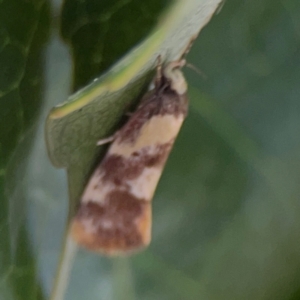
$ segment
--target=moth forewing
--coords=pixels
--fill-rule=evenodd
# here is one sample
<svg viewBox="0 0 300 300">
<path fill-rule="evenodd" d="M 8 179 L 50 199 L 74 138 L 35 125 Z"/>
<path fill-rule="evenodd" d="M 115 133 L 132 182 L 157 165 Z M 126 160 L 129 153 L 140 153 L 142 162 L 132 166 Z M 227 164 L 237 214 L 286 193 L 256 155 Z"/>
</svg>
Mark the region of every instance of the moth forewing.
<svg viewBox="0 0 300 300">
<path fill-rule="evenodd" d="M 186 116 L 188 107 L 188 100 L 186 95 L 187 85 L 180 68 L 184 65 L 184 60 L 169 63 L 161 72 L 159 67 L 155 83 L 155 88 L 145 95 L 137 109 L 131 116 L 125 125 L 119 130 L 106 155 L 92 175 L 83 193 L 78 211 L 71 224 L 71 234 L 78 244 L 90 250 L 109 255 L 127 254 L 145 247 L 151 242 L 151 201 L 165 164 L 177 135 Z"/>
</svg>

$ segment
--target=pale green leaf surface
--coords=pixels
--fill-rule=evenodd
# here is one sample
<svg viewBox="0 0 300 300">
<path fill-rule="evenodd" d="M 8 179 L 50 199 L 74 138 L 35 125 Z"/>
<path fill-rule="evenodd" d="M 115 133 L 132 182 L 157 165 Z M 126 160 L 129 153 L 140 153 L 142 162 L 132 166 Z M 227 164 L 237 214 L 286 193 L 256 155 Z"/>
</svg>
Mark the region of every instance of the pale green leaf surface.
<svg viewBox="0 0 300 300">
<path fill-rule="evenodd" d="M 66 0 L 63 4 L 61 19 L 61 32 L 64 39 L 68 44 L 70 48 L 74 62 L 73 77 L 73 90 L 77 90 L 81 87 L 84 87 L 110 67 L 121 57 L 147 36 L 156 24 L 162 11 L 175 0 L 158 0 L 146 1 L 132 0 L 128 1 L 112 0 L 97 1 L 89 0 L 85 1 L 77 0 Z"/>
<path fill-rule="evenodd" d="M 158 55 L 161 55 L 163 61 L 171 61 L 179 58 L 185 50 L 190 41 L 209 20 L 220 1 L 197 1 L 193 0 L 185 1 L 174 1 L 174 2 L 161 19 L 158 25 L 147 39 L 119 62 L 112 70 L 82 90 L 71 96 L 68 102 L 53 109 L 48 117 L 46 131 L 49 154 L 55 165 L 68 168 L 71 201 L 77 200 L 82 191 L 87 175 L 91 171 L 91 167 L 100 151 L 95 145 L 98 140 L 112 134 L 112 130 L 119 122 L 122 115 L 129 109 L 129 105 L 140 95 L 142 86 L 146 87 L 145 82 L 149 82 L 149 71 L 154 68 Z"/>
</svg>

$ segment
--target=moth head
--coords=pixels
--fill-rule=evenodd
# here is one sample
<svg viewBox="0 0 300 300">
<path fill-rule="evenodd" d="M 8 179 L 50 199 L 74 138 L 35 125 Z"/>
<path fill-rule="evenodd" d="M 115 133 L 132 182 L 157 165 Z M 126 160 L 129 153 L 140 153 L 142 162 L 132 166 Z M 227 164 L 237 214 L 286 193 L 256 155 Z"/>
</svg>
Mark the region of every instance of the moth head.
<svg viewBox="0 0 300 300">
<path fill-rule="evenodd" d="M 187 90 L 187 84 L 184 77 L 183 73 L 181 72 L 181 68 L 186 64 L 186 60 L 182 59 L 178 61 L 171 62 L 164 68 L 163 73 L 164 77 L 169 81 L 170 87 L 170 88 L 178 94 L 181 95 L 185 94 Z"/>
</svg>

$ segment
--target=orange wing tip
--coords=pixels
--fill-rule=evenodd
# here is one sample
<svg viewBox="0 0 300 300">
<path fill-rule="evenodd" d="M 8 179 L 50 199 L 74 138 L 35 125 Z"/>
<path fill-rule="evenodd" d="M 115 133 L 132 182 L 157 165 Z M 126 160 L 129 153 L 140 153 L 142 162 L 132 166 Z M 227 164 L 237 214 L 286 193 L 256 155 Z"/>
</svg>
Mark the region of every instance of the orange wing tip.
<svg viewBox="0 0 300 300">
<path fill-rule="evenodd" d="M 70 229 L 70 235 L 77 244 L 90 251 L 99 253 L 110 256 L 118 256 L 129 255 L 142 250 L 148 246 L 151 240 L 151 207 L 149 203 L 145 208 L 142 215 L 136 220 L 135 224 L 131 224 L 129 232 L 127 228 L 121 229 L 107 230 L 107 228 L 99 227 L 92 229 L 88 224 L 92 221 L 87 218 L 84 219 L 77 216 L 73 219 Z"/>
</svg>

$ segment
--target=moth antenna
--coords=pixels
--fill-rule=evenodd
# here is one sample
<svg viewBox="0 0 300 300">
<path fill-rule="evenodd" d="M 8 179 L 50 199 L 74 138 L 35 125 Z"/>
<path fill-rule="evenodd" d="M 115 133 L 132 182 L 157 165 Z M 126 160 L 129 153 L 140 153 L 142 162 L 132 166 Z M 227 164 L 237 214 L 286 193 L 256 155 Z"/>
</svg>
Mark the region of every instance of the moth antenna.
<svg viewBox="0 0 300 300">
<path fill-rule="evenodd" d="M 225 5 L 226 0 L 222 0 L 219 4 L 215 12 L 215 15 L 219 14 L 221 10 L 222 10 L 224 5 Z"/>
<path fill-rule="evenodd" d="M 162 62 L 161 55 L 158 55 L 157 60 L 156 72 L 155 83 L 154 83 L 156 88 L 158 88 L 160 86 L 162 79 Z"/>
<path fill-rule="evenodd" d="M 207 79 L 207 77 L 205 73 L 198 68 L 193 65 L 189 63 L 187 63 L 185 58 L 189 52 L 196 38 L 197 37 L 192 37 L 183 53 L 181 57 L 178 61 L 172 62 L 173 65 L 171 66 L 174 68 L 181 68 L 184 66 L 185 66 L 193 70 L 198 74 L 204 79 Z M 224 2 L 227 0 L 223 0 Z"/>
<path fill-rule="evenodd" d="M 192 64 L 188 63 L 186 63 L 185 66 L 191 69 L 201 76 L 203 79 L 207 79 L 207 75 L 202 71 L 198 68 Z"/>
</svg>

